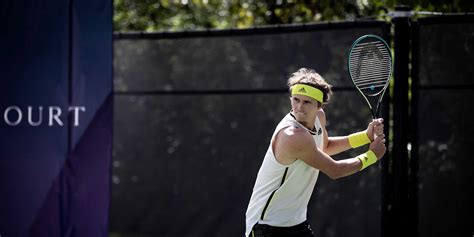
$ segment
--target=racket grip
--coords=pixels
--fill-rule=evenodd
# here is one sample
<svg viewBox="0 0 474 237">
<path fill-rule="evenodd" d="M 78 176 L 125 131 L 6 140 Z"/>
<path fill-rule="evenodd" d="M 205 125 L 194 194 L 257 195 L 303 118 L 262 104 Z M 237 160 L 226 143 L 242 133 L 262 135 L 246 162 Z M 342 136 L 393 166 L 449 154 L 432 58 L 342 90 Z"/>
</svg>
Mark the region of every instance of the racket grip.
<svg viewBox="0 0 474 237">
<path fill-rule="evenodd" d="M 376 140 L 377 136 L 375 132 L 376 125 L 374 125 L 372 130 L 373 136 L 373 140 Z M 374 122 L 376 119 L 376 117 L 374 117 L 372 121 Z"/>
</svg>

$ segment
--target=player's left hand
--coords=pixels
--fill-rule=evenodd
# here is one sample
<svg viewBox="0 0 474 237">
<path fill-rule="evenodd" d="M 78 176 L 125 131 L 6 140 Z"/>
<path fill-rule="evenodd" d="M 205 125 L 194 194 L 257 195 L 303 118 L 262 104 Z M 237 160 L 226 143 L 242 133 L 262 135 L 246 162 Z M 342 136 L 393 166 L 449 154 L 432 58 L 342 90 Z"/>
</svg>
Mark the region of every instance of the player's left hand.
<svg viewBox="0 0 474 237">
<path fill-rule="evenodd" d="M 374 141 L 375 137 L 380 136 L 383 134 L 384 129 L 383 118 L 377 118 L 379 119 L 374 119 L 368 126 L 366 132 L 368 136 L 372 143 Z"/>
</svg>

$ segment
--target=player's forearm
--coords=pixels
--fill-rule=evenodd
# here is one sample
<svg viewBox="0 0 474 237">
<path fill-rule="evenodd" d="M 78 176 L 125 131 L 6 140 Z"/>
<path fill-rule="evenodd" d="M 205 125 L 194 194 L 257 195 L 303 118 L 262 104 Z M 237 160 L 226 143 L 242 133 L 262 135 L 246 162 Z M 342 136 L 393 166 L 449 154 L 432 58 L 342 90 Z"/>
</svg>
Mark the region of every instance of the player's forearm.
<svg viewBox="0 0 474 237">
<path fill-rule="evenodd" d="M 360 159 L 356 158 L 350 158 L 348 159 L 347 159 L 336 161 L 337 167 L 335 173 L 334 171 L 330 177 L 330 178 L 335 179 L 336 179 L 348 176 L 353 174 L 357 172 L 361 169 L 362 165 Z"/>
<path fill-rule="evenodd" d="M 371 142 L 371 137 L 370 139 L 366 131 L 361 131 L 345 136 L 333 137 L 329 137 L 328 140 L 327 144 L 324 150 L 327 154 L 332 155 L 348 150 L 352 148 L 356 148 L 367 144 Z"/>
<path fill-rule="evenodd" d="M 328 140 L 327 146 L 324 150 L 324 152 L 331 156 L 345 151 L 351 149 L 347 136 L 339 136 L 335 137 L 329 137 Z"/>
<path fill-rule="evenodd" d="M 338 161 L 335 161 L 334 165 L 334 169 L 331 170 L 330 175 L 331 179 L 336 179 L 350 175 L 362 170 L 376 163 L 378 159 L 382 157 L 385 151 L 385 147 L 384 142 L 382 138 L 378 138 L 377 141 L 371 144 L 371 149 L 366 152 L 361 154 L 356 157 Z"/>
</svg>

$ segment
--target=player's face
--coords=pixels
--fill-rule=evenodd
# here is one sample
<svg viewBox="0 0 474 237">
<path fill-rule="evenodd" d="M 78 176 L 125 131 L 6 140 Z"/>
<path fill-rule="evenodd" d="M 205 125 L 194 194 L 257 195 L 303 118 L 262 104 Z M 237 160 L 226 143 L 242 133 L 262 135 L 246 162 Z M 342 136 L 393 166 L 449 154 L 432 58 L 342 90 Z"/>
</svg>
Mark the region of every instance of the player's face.
<svg viewBox="0 0 474 237">
<path fill-rule="evenodd" d="M 290 97 L 293 113 L 297 120 L 298 121 L 302 123 L 314 123 L 315 117 L 316 119 L 316 114 L 319 108 L 319 105 L 317 101 L 310 97 L 302 95 L 292 95 L 292 97 Z"/>
</svg>

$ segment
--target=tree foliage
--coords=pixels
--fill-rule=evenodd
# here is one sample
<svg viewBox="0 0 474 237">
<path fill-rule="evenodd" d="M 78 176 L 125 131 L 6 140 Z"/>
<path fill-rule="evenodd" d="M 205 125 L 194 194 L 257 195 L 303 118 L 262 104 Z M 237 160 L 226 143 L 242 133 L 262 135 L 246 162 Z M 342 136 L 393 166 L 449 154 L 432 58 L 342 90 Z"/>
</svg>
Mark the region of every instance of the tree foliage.
<svg viewBox="0 0 474 237">
<path fill-rule="evenodd" d="M 331 0 L 199 0 L 114 0 L 114 15 L 113 22 L 115 31 L 142 31 L 183 30 L 213 28 L 219 29 L 236 28 L 244 28 L 256 26 L 276 24 L 303 23 L 340 20 L 349 20 L 366 17 L 373 18 L 382 17 L 394 9 L 396 5 L 406 5 L 417 11 L 458 12 L 474 11 L 474 2 L 467 0 L 346 0 L 341 1 Z"/>
</svg>

